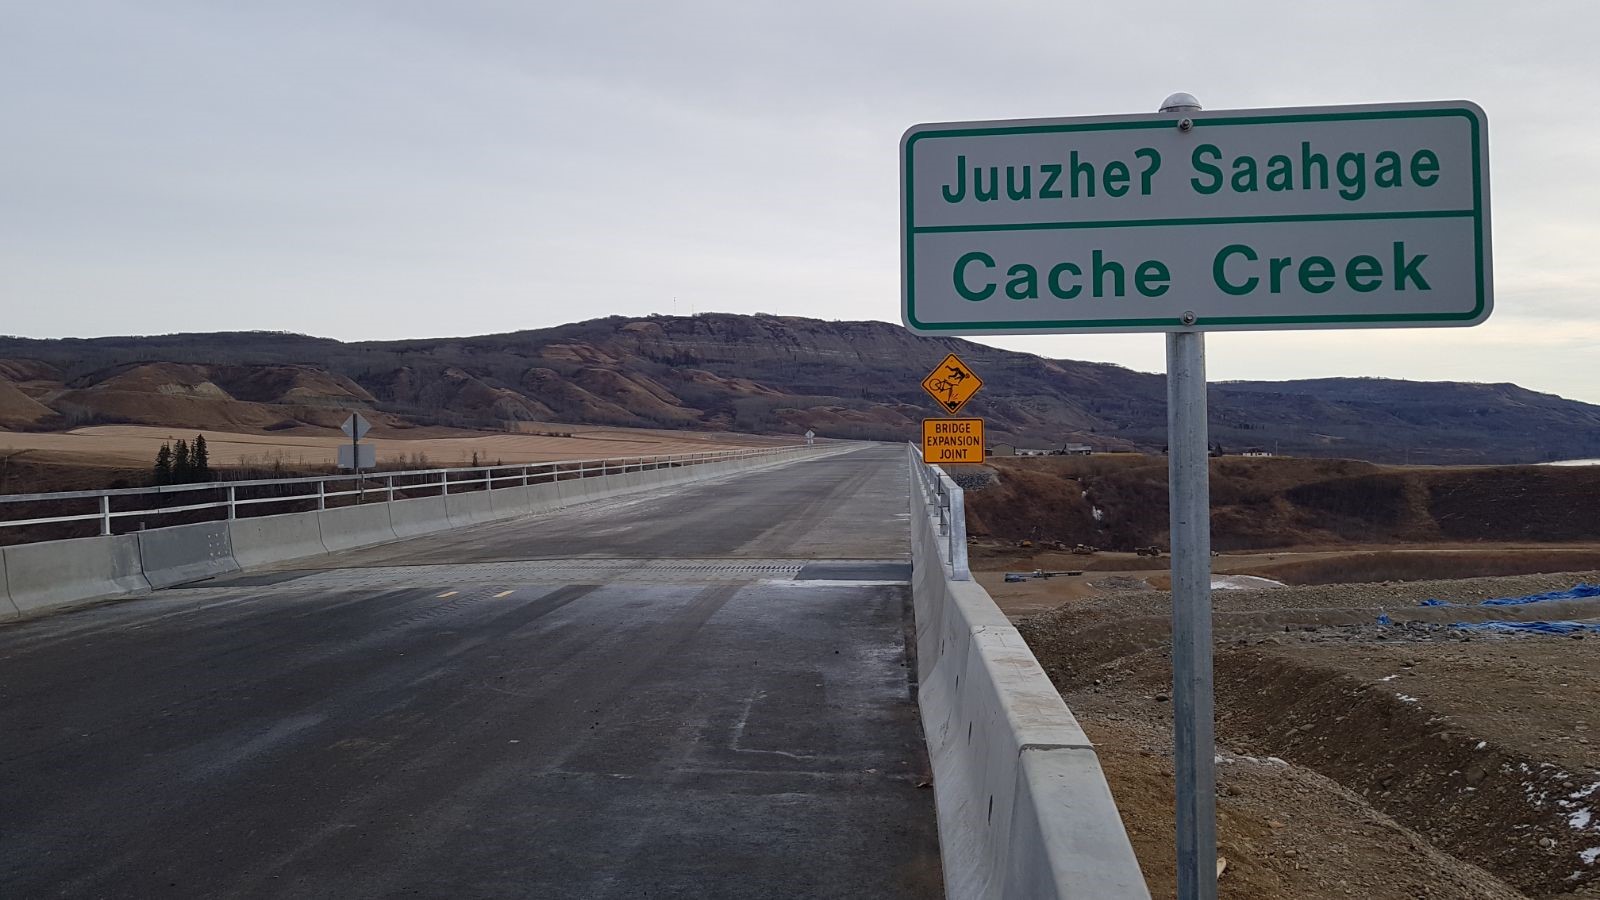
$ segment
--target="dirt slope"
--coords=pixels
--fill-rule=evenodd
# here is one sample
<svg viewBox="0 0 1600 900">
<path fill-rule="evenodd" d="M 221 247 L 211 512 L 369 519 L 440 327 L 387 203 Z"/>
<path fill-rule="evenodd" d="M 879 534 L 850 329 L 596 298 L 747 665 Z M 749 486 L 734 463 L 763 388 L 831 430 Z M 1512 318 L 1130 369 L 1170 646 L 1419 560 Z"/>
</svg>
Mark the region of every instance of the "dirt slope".
<svg viewBox="0 0 1600 900">
<path fill-rule="evenodd" d="M 1600 746 L 1592 736 L 1600 711 L 1598 638 L 1491 636 L 1454 630 L 1449 623 L 1490 619 L 1600 618 L 1600 599 L 1579 600 L 1527 607 L 1476 607 L 1479 599 L 1542 592 L 1600 578 L 1594 572 L 1374 585 L 1332 585 L 1214 592 L 1220 842 L 1230 865 L 1220 895 L 1230 898 L 1575 898 L 1600 896 Z M 1092 736 L 1156 896 L 1171 896 L 1171 747 L 1170 597 L 1162 592 L 1108 589 L 1020 621 L 1019 626 L 1064 697 Z M 1462 606 L 1419 608 L 1418 601 L 1439 596 Z"/>
<path fill-rule="evenodd" d="M 1520 466 L 1463 468 L 1389 467 L 1351 460 L 1227 457 L 1211 461 L 1213 545 L 1219 550 L 1350 544 L 1416 544 L 1482 541 L 1570 542 L 1600 540 L 1600 466 Z M 968 533 L 1010 540 L 1058 541 L 1124 551 L 1167 544 L 1168 518 L 1165 457 L 1130 454 L 990 460 L 996 477 L 967 491 Z"/>
</svg>

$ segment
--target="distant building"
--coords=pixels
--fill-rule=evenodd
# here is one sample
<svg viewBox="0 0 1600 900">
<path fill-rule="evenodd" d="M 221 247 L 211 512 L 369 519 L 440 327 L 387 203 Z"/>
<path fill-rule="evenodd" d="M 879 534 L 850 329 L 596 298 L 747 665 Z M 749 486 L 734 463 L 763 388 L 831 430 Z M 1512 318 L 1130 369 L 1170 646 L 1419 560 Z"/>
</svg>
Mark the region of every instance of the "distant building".
<svg viewBox="0 0 1600 900">
<path fill-rule="evenodd" d="M 1015 445 L 1000 443 L 995 443 L 988 448 L 988 456 L 1001 457 L 1006 457 L 1017 456 L 1018 452 Z"/>
<path fill-rule="evenodd" d="M 1091 455 L 1093 452 L 1091 445 L 1078 443 L 1069 443 L 1064 445 L 1060 452 L 1064 455 Z"/>
<path fill-rule="evenodd" d="M 1014 448 L 1014 454 L 1017 456 L 1029 457 L 1038 456 L 1046 456 L 1051 455 L 1051 451 L 1043 449 L 1019 448 Z"/>
<path fill-rule="evenodd" d="M 1242 452 L 1241 456 L 1250 457 L 1270 457 L 1274 456 L 1274 452 L 1259 448 L 1249 448 Z"/>
</svg>

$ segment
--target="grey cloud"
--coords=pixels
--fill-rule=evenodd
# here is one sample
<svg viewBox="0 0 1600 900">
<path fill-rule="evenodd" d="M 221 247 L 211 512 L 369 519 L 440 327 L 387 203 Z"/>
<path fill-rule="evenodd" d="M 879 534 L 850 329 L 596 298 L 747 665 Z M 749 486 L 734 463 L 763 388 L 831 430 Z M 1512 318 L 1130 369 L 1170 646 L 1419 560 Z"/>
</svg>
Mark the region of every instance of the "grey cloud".
<svg viewBox="0 0 1600 900">
<path fill-rule="evenodd" d="M 919 121 L 1150 111 L 1170 90 L 1190 90 L 1213 108 L 1469 97 L 1489 110 L 1493 143 L 1498 309 L 1492 324 L 1461 334 L 1232 336 L 1214 343 L 1217 377 L 1369 374 L 1510 380 L 1600 402 L 1585 332 L 1596 287 L 1597 181 L 1586 174 L 1599 127 L 1575 108 L 1600 71 L 1589 43 L 1600 16 L 1590 3 L 1414 2 L 1276 3 L 627 3 L 415 2 L 224 4 L 170 1 L 12 4 L 0 37 L 0 114 L 9 138 L 0 144 L 0 331 L 41 336 L 214 328 L 280 328 L 347 338 L 416 336 L 546 326 L 581 316 L 715 309 L 845 318 L 898 319 L 896 143 L 904 128 Z M 1018 349 L 1160 367 L 1159 337 L 996 339 Z M 1570 328 L 1577 342 L 1535 346 L 1531 323 Z"/>
</svg>

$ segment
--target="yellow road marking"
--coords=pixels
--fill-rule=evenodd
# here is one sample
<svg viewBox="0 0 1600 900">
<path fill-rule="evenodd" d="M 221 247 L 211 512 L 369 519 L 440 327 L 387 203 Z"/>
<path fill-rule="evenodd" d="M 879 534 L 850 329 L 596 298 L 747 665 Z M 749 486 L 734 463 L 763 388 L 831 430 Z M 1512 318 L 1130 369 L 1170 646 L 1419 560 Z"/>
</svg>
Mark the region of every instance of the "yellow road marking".
<svg viewBox="0 0 1600 900">
<path fill-rule="evenodd" d="M 454 596 L 460 592 L 452 590 L 453 591 L 447 591 L 436 596 L 438 599 L 442 599 Z"/>
<path fill-rule="evenodd" d="M 494 595 L 494 599 L 503 598 L 510 595 L 510 594 L 514 593 L 514 589 L 512 590 L 506 590 L 498 593 Z"/>
</svg>

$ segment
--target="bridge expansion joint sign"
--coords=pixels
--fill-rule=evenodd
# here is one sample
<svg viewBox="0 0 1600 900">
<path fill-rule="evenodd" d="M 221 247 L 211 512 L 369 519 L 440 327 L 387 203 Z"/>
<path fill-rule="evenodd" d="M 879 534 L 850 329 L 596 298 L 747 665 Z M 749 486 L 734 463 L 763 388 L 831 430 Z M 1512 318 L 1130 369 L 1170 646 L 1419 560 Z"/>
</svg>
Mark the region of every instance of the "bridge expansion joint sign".
<svg viewBox="0 0 1600 900">
<path fill-rule="evenodd" d="M 984 420 L 980 418 L 923 419 L 922 445 L 924 462 L 930 465 L 955 464 L 981 464 L 985 461 L 986 447 L 984 432 Z"/>
<path fill-rule="evenodd" d="M 1487 125 L 1483 110 L 1468 101 L 1350 106 L 1150 114 L 917 125 L 901 139 L 903 319 L 908 328 L 926 335 L 1288 329 L 1475 325 L 1492 311 Z"/>
</svg>

